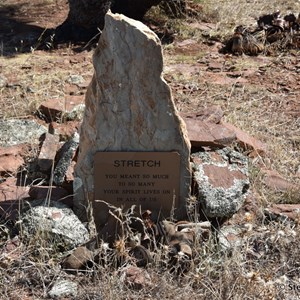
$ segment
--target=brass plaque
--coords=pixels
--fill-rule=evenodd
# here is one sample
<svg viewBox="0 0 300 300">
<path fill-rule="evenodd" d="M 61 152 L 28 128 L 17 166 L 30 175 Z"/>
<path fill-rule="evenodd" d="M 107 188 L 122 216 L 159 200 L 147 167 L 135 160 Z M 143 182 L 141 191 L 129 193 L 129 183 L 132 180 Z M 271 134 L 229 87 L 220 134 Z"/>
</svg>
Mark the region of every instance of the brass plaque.
<svg viewBox="0 0 300 300">
<path fill-rule="evenodd" d="M 180 170 L 180 155 L 176 152 L 98 152 L 95 154 L 94 167 L 94 195 L 96 203 L 102 200 L 114 206 L 119 207 L 128 208 L 135 205 L 143 210 L 149 209 L 156 214 L 163 214 L 163 216 L 169 216 L 174 208 L 178 206 L 179 200 Z M 103 215 L 103 212 L 97 213 L 97 204 L 96 206 L 95 217 Z"/>
</svg>

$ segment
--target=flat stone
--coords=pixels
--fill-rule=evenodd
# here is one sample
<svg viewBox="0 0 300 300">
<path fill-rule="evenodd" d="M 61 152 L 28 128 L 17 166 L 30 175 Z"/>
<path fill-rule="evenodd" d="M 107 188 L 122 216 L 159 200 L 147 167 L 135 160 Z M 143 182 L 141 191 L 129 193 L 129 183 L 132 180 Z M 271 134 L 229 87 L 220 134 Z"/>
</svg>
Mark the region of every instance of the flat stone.
<svg viewBox="0 0 300 300">
<path fill-rule="evenodd" d="M 16 174 L 21 167 L 25 162 L 22 156 L 24 155 L 24 150 L 25 152 L 26 146 L 24 145 L 13 145 L 15 146 L 1 147 L 0 145 L 0 175 L 4 175 L 7 174 L 12 175 L 16 175 Z"/>
<path fill-rule="evenodd" d="M 226 148 L 213 151 L 199 152 L 191 154 L 194 172 L 194 179 L 198 193 L 198 200 L 205 215 L 210 218 L 219 217 L 229 218 L 240 209 L 243 204 L 249 188 L 248 167 L 247 158 L 241 154 L 228 148 Z"/>
<path fill-rule="evenodd" d="M 187 128 L 189 138 L 193 147 L 203 147 L 201 146 L 220 147 L 229 145 L 236 140 L 236 135 L 233 131 L 228 129 L 220 124 L 216 124 L 207 122 L 192 118 L 184 118 Z"/>
<path fill-rule="evenodd" d="M 236 135 L 237 140 L 242 148 L 247 151 L 247 150 L 251 151 L 251 152 L 249 156 L 254 157 L 258 155 L 260 156 L 264 156 L 267 152 L 267 148 L 266 144 L 263 143 L 235 126 L 229 123 L 227 123 L 223 121 L 220 123 L 228 129 L 234 132 Z"/>
<path fill-rule="evenodd" d="M 18 216 L 19 212 L 19 208 L 21 207 L 24 200 L 30 198 L 29 191 L 29 187 L 22 185 L 18 185 L 18 180 L 14 177 L 10 177 L 0 184 L 0 215 L 4 216 L 6 219 L 10 219 L 14 220 Z"/>
<path fill-rule="evenodd" d="M 224 114 L 224 113 L 220 106 L 211 106 L 205 108 L 200 111 L 191 113 L 180 113 L 181 117 L 185 120 L 188 118 L 194 119 L 196 120 L 205 121 L 210 123 L 219 124 Z"/>
<path fill-rule="evenodd" d="M 74 189 L 75 194 L 74 203 L 78 215 L 86 215 L 81 209 L 88 206 L 88 202 L 94 199 L 94 174 L 94 157 L 96 152 L 178 152 L 180 156 L 180 194 L 176 195 L 179 203 L 174 212 L 174 218 L 183 218 L 186 214 L 186 201 L 190 198 L 191 172 L 189 159 L 190 149 L 190 143 L 188 139 L 185 125 L 178 113 L 173 101 L 170 88 L 162 77 L 163 61 L 161 44 L 155 33 L 142 23 L 117 14 L 113 14 L 109 12 L 106 16 L 104 29 L 93 57 L 95 72 L 86 94 L 86 108 L 80 134 L 80 146 L 78 160 L 75 170 Z M 93 205 L 94 217 L 100 227 L 108 219 L 108 211 L 103 207 L 103 203 L 94 201 Z M 160 212 L 161 206 L 158 200 L 158 206 L 154 214 Z M 148 209 L 142 205 L 142 209 Z"/>
<path fill-rule="evenodd" d="M 81 246 L 77 248 L 63 261 L 63 268 L 69 270 L 76 270 L 85 269 L 88 263 L 93 260 L 94 255 L 93 252 L 88 249 L 84 246 Z"/>
<path fill-rule="evenodd" d="M 290 219 L 297 222 L 299 225 L 300 223 L 300 204 L 273 204 L 272 206 L 265 209 L 264 213 L 273 219 L 280 219 L 278 220 L 286 219 Z"/>
<path fill-rule="evenodd" d="M 291 183 L 282 177 L 278 172 L 270 170 L 264 170 L 264 175 L 263 182 L 270 188 L 276 191 L 288 191 L 297 190 L 297 186 Z"/>
<path fill-rule="evenodd" d="M 62 120 L 65 115 L 66 114 L 70 114 L 76 107 L 84 104 L 84 95 L 77 95 L 75 96 L 68 96 L 64 98 L 57 98 L 49 99 L 41 103 L 40 107 L 39 108 L 39 112 L 43 115 L 47 122 L 60 121 Z"/>
<path fill-rule="evenodd" d="M 77 134 L 81 123 L 80 121 L 68 121 L 63 123 L 51 122 L 49 125 L 49 133 L 57 135 L 59 135 L 61 140 L 65 140 L 71 138 L 76 132 Z"/>
<path fill-rule="evenodd" d="M 45 138 L 42 145 L 38 158 L 37 162 L 39 167 L 41 171 L 49 171 L 54 163 L 54 161 L 59 144 L 59 137 L 60 136 L 47 133 L 46 132 Z"/>
<path fill-rule="evenodd" d="M 8 147 L 9 146 L 28 143 L 29 144 L 38 144 L 40 139 L 41 135 L 47 132 L 47 128 L 37 123 L 36 121 L 32 120 L 8 119 L 10 120 L 0 120 L 0 146 Z"/>
</svg>

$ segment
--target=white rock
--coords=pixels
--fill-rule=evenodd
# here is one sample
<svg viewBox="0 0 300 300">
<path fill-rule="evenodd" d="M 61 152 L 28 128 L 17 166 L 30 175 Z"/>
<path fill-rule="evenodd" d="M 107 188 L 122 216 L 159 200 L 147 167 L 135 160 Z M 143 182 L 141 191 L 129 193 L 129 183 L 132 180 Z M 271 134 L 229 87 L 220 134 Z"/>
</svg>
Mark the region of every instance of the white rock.
<svg viewBox="0 0 300 300">
<path fill-rule="evenodd" d="M 86 94 L 86 108 L 80 134 L 80 148 L 78 160 L 75 171 L 75 177 L 79 177 L 82 182 L 81 188 L 84 192 L 77 190 L 81 187 L 76 183 L 77 193 L 74 200 L 76 213 L 80 214 L 81 209 L 88 206 L 88 199 L 93 200 L 94 176 L 94 154 L 98 151 L 111 151 L 162 152 L 175 151 L 181 154 L 180 186 L 179 205 L 175 217 L 179 217 L 185 214 L 185 205 L 190 193 L 191 172 L 189 159 L 190 151 L 190 143 L 188 139 L 185 124 L 179 116 L 174 104 L 169 86 L 162 77 L 163 61 L 161 44 L 157 36 L 146 26 L 140 22 L 128 18 L 122 15 L 107 13 L 105 20 L 105 26 L 94 54 L 93 61 L 95 72 Z M 105 219 L 98 218 L 96 222 L 105 222 Z M 85 195 L 85 199 L 81 195 Z"/>
</svg>

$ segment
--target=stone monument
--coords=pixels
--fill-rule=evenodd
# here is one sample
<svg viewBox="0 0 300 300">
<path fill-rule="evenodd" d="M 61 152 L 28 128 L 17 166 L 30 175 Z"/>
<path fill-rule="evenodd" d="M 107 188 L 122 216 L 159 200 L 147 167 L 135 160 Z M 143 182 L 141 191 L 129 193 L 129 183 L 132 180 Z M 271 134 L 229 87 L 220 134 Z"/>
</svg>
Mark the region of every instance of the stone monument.
<svg viewBox="0 0 300 300">
<path fill-rule="evenodd" d="M 190 143 L 188 139 L 185 124 L 179 116 L 171 96 L 170 88 L 162 77 L 163 61 L 161 43 L 155 33 L 142 23 L 119 14 L 108 12 L 105 18 L 105 26 L 93 56 L 94 74 L 86 95 L 86 108 L 80 134 L 80 140 L 78 161 L 75 169 L 74 192 L 74 210 L 84 220 L 84 212 L 89 205 L 93 208 L 94 220 L 98 229 L 108 220 L 108 208 L 103 201 L 125 208 L 133 205 L 143 210 L 150 209 L 157 218 L 162 212 L 164 218 L 172 215 L 177 219 L 183 218 L 186 213 L 186 202 L 190 195 L 191 178 L 190 155 Z"/>
</svg>

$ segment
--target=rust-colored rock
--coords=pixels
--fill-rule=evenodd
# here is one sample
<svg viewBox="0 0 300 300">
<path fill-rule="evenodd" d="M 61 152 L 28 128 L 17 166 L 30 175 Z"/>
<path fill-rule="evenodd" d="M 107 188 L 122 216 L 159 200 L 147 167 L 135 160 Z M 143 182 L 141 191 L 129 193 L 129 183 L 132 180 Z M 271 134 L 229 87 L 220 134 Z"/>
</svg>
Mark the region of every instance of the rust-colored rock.
<svg viewBox="0 0 300 300">
<path fill-rule="evenodd" d="M 144 269 L 139 268 L 134 266 L 128 266 L 121 271 L 121 277 L 123 282 L 128 286 L 134 289 L 138 290 L 151 285 L 151 279 L 149 273 Z"/>
<path fill-rule="evenodd" d="M 51 122 L 49 125 L 49 133 L 59 135 L 61 139 L 67 139 L 71 138 L 74 134 L 74 133 L 78 132 L 81 122 L 79 121 L 68 121 L 63 123 Z"/>
<path fill-rule="evenodd" d="M 252 152 L 248 155 L 254 157 L 258 155 L 262 156 L 266 154 L 267 150 L 267 146 L 263 143 L 235 126 L 229 123 L 223 121 L 220 123 L 228 129 L 232 131 L 236 134 L 236 137 L 240 145 L 244 150 L 248 150 Z"/>
<path fill-rule="evenodd" d="M 265 214 L 269 216 L 273 219 L 276 219 L 277 217 L 286 219 L 287 218 L 292 220 L 295 221 L 300 224 L 300 204 L 274 204 L 270 207 L 265 209 Z"/>
<path fill-rule="evenodd" d="M 196 119 L 201 121 L 205 121 L 210 123 L 219 124 L 224 114 L 224 113 L 220 106 L 216 106 L 212 105 L 214 106 L 207 107 L 198 112 L 192 113 L 182 113 L 180 114 L 184 119 L 189 118 Z"/>
<path fill-rule="evenodd" d="M 189 138 L 192 146 L 197 147 L 205 146 L 218 147 L 222 147 L 230 144 L 236 139 L 236 135 L 233 131 L 228 129 L 224 126 L 220 124 L 216 124 L 207 122 L 192 118 L 184 118 L 187 128 Z"/>
<path fill-rule="evenodd" d="M 0 175 L 8 174 L 11 175 L 15 175 L 23 164 L 24 164 L 24 160 L 22 156 L 24 156 L 25 146 L 23 145 L 14 145 L 16 146 L 2 147 L 0 145 Z"/>
<path fill-rule="evenodd" d="M 41 171 L 49 171 L 54 163 L 54 161 L 59 144 L 59 136 L 46 133 L 45 138 L 42 145 L 37 162 Z"/>
<path fill-rule="evenodd" d="M 297 186 L 296 186 L 285 179 L 281 176 L 278 172 L 270 170 L 264 170 L 264 175 L 263 182 L 270 188 L 276 191 L 282 191 L 297 190 Z"/>
<path fill-rule="evenodd" d="M 77 107 L 75 106 L 83 105 L 84 101 L 84 95 L 80 95 L 76 96 L 69 96 L 65 98 L 57 98 L 49 99 L 45 101 L 40 105 L 39 110 L 40 114 L 42 114 L 48 122 L 59 121 L 66 115 L 64 114 L 70 113 Z"/>
<path fill-rule="evenodd" d="M 14 177 L 10 177 L 5 180 L 5 182 L 1 183 L 0 186 L 0 215 L 4 216 L 6 218 L 15 219 L 17 216 L 19 212 L 19 208 L 23 206 L 23 200 L 29 198 L 29 188 L 28 186 L 20 185 L 18 184 L 18 180 Z"/>
</svg>

